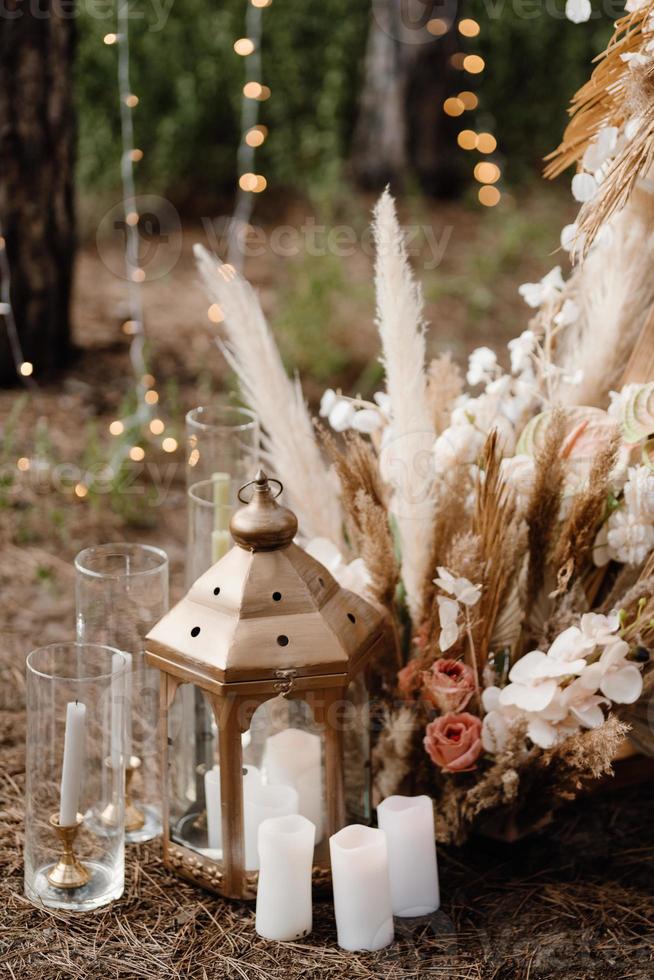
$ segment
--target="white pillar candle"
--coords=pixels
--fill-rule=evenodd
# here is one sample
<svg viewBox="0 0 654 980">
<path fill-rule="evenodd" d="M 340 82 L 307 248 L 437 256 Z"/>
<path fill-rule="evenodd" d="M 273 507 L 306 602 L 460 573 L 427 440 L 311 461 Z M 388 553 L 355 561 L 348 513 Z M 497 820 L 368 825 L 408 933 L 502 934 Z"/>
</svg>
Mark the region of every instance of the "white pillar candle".
<svg viewBox="0 0 654 980">
<path fill-rule="evenodd" d="M 256 932 L 268 940 L 291 941 L 306 937 L 312 930 L 312 871 L 315 840 L 315 827 L 313 823 L 298 814 L 264 820 L 259 826 L 258 837 L 258 847 L 260 867 L 257 891 L 256 914 Z"/>
<path fill-rule="evenodd" d="M 217 851 L 222 850 L 223 845 L 222 836 L 222 822 L 220 768 L 217 764 L 206 772 L 204 778 L 208 848 Z M 243 769 L 243 777 L 244 797 L 247 793 L 247 788 L 252 784 L 261 785 L 261 776 L 260 771 L 256 766 L 245 765 Z"/>
<path fill-rule="evenodd" d="M 415 797 L 395 795 L 386 799 L 377 807 L 378 825 L 387 837 L 390 884 L 393 915 L 407 917 L 425 915 L 435 912 L 440 906 L 439 884 L 436 851 L 433 807 L 432 800 L 426 795 Z"/>
<path fill-rule="evenodd" d="M 350 825 L 330 838 L 330 849 L 335 912 L 339 947 L 352 951 L 362 950 L 375 951 L 383 948 L 393 942 L 394 934 L 390 890 L 386 837 L 382 831 L 361 825 Z"/>
<path fill-rule="evenodd" d="M 85 730 L 86 708 L 85 704 L 76 701 L 67 704 L 62 772 L 59 823 L 63 827 L 71 827 L 76 825 L 79 805 L 81 782 L 85 751 Z"/>
<path fill-rule="evenodd" d="M 259 869 L 258 843 L 258 833 L 261 823 L 269 818 L 285 816 L 298 813 L 298 796 L 296 790 L 289 786 L 264 786 L 250 781 L 244 783 L 243 789 L 244 797 L 245 864 L 246 871 Z"/>
<path fill-rule="evenodd" d="M 269 737 L 264 745 L 263 767 L 266 783 L 272 785 L 290 785 L 297 791 L 299 800 L 299 813 L 313 822 L 316 828 L 316 843 L 321 842 L 323 835 L 323 793 L 322 789 L 321 740 L 320 736 L 294 728 L 289 728 Z"/>
</svg>

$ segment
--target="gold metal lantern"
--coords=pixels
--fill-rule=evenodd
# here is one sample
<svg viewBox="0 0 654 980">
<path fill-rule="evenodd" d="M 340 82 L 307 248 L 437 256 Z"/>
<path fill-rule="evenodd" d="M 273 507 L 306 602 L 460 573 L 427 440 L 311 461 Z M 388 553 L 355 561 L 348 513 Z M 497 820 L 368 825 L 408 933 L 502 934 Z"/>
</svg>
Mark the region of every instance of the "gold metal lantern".
<svg viewBox="0 0 654 980">
<path fill-rule="evenodd" d="M 232 517 L 230 529 L 236 545 L 192 586 L 188 594 L 149 632 L 147 661 L 161 671 L 162 750 L 164 757 L 164 860 L 167 866 L 199 884 L 232 898 L 254 898 L 258 879 L 257 829 L 265 817 L 300 811 L 316 825 L 314 884 L 329 881 L 328 838 L 346 824 L 346 810 L 352 819 L 365 820 L 370 810 L 369 720 L 365 668 L 394 641 L 383 610 L 339 586 L 328 570 L 294 543 L 298 519 L 275 501 L 283 487 L 261 471 L 238 495 L 252 487 L 252 499 Z"/>
</svg>

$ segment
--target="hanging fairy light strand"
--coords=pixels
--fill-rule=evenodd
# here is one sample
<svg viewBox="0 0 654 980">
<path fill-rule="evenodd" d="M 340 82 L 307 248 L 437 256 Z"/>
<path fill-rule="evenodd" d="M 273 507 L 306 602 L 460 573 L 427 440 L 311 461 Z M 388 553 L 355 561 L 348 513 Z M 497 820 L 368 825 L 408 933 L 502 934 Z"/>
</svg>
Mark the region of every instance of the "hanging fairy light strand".
<svg viewBox="0 0 654 980">
<path fill-rule="evenodd" d="M 492 207 L 498 204 L 501 199 L 501 192 L 496 185 L 501 177 L 501 170 L 497 163 L 487 160 L 480 160 L 474 167 L 473 174 L 476 181 L 481 185 L 478 190 L 478 201 L 486 207 Z M 457 143 L 460 148 L 467 151 L 475 151 L 487 157 L 493 154 L 497 148 L 497 140 L 491 132 L 477 132 L 473 129 L 465 128 L 458 133 Z M 444 100 L 443 110 L 449 117 L 458 117 L 479 107 L 479 99 L 474 92 L 465 90 Z M 457 52 L 450 59 L 452 66 L 473 76 L 482 74 L 486 66 L 484 60 L 480 55 Z M 457 30 L 463 38 L 474 38 L 480 34 L 481 28 L 477 21 L 471 18 L 464 18 L 457 23 Z M 427 27 L 434 36 L 443 36 L 450 28 L 450 24 L 438 18 L 429 22 Z"/>
<path fill-rule="evenodd" d="M 267 186 L 266 177 L 255 172 L 256 150 L 263 145 L 268 134 L 267 128 L 258 122 L 260 103 L 270 98 L 271 92 L 267 86 L 262 84 L 261 45 L 263 33 L 263 9 L 271 5 L 272 0 L 248 0 L 245 25 L 246 36 L 238 39 L 234 44 L 234 52 L 245 59 L 245 82 L 243 88 L 241 115 L 241 139 L 237 155 L 238 184 L 235 207 L 229 230 L 228 263 L 240 270 L 243 265 L 243 247 L 254 205 L 254 195 L 263 192 Z"/>
<path fill-rule="evenodd" d="M 145 450 L 141 444 L 143 434 L 163 436 L 166 425 L 155 413 L 159 400 L 155 379 L 148 369 L 145 352 L 146 342 L 142 288 L 146 273 L 140 264 L 139 216 L 135 185 L 134 165 L 143 159 L 143 151 L 135 146 L 133 113 L 139 104 L 138 96 L 132 91 L 130 69 L 129 0 L 118 0 L 116 33 L 105 34 L 104 44 L 117 47 L 117 67 L 121 131 L 121 178 L 123 194 L 123 222 L 125 249 L 124 257 L 127 286 L 129 317 L 122 325 L 123 333 L 130 338 L 130 359 L 136 382 L 136 409 L 132 415 L 110 422 L 109 431 L 113 437 L 128 437 L 118 445 L 108 465 L 115 474 L 126 458 L 140 463 L 145 457 Z M 177 440 L 167 436 L 160 442 L 164 452 L 174 452 L 177 448 Z"/>
<path fill-rule="evenodd" d="M 3 232 L 2 225 L 0 222 L 0 314 L 5 324 L 9 346 L 18 377 L 29 387 L 35 387 L 33 376 L 33 364 L 24 358 L 11 301 L 11 273 L 7 254 L 6 241 Z"/>
</svg>

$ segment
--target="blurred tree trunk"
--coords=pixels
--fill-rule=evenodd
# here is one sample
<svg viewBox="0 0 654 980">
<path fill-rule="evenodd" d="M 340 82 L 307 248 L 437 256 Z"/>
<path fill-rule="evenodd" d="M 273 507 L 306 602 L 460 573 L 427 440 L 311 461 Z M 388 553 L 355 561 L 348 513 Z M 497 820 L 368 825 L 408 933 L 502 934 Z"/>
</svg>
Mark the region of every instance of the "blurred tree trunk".
<svg viewBox="0 0 654 980">
<path fill-rule="evenodd" d="M 0 63 L 3 69 L 0 90 L 0 214 L 11 276 L 11 301 L 25 359 L 34 363 L 36 378 L 49 378 L 66 365 L 71 352 L 69 312 L 75 242 L 73 177 L 76 133 L 72 94 L 72 71 L 75 43 L 74 0 L 41 0 L 38 4 L 7 0 L 0 22 Z M 0 318 L 0 384 L 10 384 L 17 379 L 3 322 Z"/>
<path fill-rule="evenodd" d="M 453 29 L 440 38 L 427 32 L 426 25 L 430 19 L 441 19 L 453 24 L 457 18 L 456 0 L 372 0 L 372 15 L 366 53 L 364 78 L 358 118 L 353 139 L 352 168 L 356 180 L 364 187 L 378 189 L 390 181 L 396 188 L 403 186 L 410 171 L 417 176 L 423 189 L 429 193 L 450 195 L 461 181 L 461 165 L 456 149 L 456 134 L 459 128 L 442 110 L 443 101 L 460 87 L 461 75 L 451 66 L 450 57 L 457 49 L 456 33 Z"/>
</svg>

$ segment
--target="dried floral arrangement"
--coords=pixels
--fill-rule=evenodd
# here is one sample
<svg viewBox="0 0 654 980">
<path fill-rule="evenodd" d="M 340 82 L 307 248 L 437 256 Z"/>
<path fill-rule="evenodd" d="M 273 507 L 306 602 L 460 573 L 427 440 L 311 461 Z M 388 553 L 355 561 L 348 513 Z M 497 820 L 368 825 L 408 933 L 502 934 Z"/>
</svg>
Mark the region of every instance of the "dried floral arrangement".
<svg viewBox="0 0 654 980">
<path fill-rule="evenodd" d="M 654 637 L 654 284 L 647 244 L 654 215 L 654 184 L 650 183 L 654 135 L 654 3 L 647 3 L 624 17 L 590 81 L 573 101 L 574 118 L 550 171 L 578 162 L 572 193 L 583 203 L 578 223 L 563 230 L 562 243 L 576 260 L 567 283 L 557 266 L 539 283 L 524 284 L 520 294 L 535 312 L 527 330 L 508 344 L 507 372 L 488 347 L 472 352 L 465 376 L 446 354 L 427 363 L 422 294 L 410 270 L 393 200 L 385 191 L 374 210 L 377 317 L 386 385 L 371 402 L 328 389 L 319 408 L 322 421 L 314 426 L 297 381 L 288 378 L 253 289 L 234 271 L 198 246 L 197 259 L 208 291 L 225 313 L 223 346 L 247 402 L 263 421 L 265 462 L 282 476 L 309 550 L 328 566 L 340 583 L 385 605 L 395 626 L 400 662 L 377 665 L 381 709 L 374 761 L 377 796 L 384 797 L 406 783 L 435 797 L 440 839 L 462 841 L 473 826 L 506 820 L 530 826 L 610 769 L 629 732 L 640 749 L 654 755 L 646 708 L 654 674 L 648 670 Z"/>
</svg>

